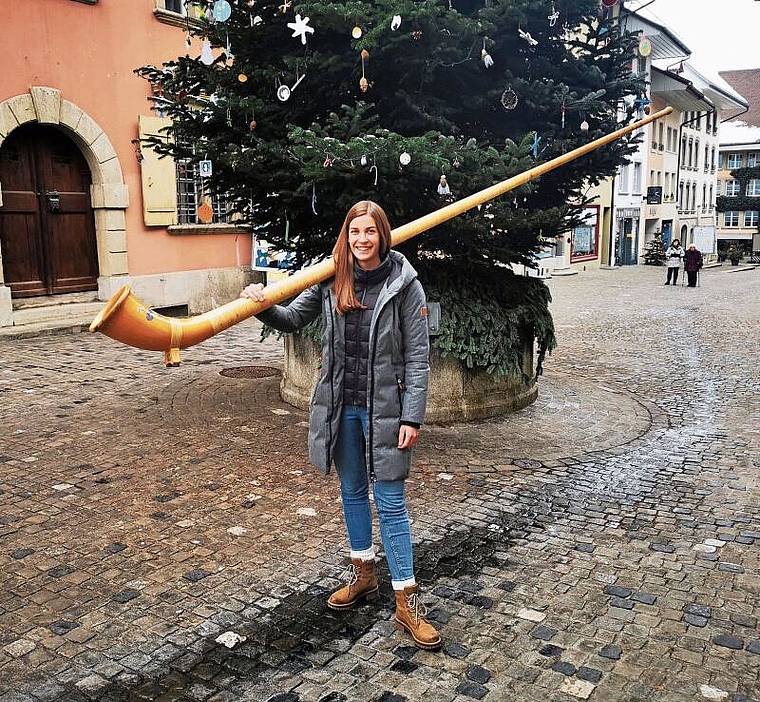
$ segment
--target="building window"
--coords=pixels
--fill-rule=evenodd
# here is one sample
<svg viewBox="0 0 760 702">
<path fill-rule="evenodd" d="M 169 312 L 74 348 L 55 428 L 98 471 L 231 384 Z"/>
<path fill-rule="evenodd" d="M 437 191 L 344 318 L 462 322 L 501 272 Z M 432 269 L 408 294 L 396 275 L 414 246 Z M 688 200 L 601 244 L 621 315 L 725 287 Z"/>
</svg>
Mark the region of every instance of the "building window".
<svg viewBox="0 0 760 702">
<path fill-rule="evenodd" d="M 727 169 L 742 168 L 742 153 L 732 153 L 728 154 L 727 161 Z"/>
<path fill-rule="evenodd" d="M 746 196 L 760 196 L 760 179 L 750 179 L 747 185 L 746 192 Z"/>
<path fill-rule="evenodd" d="M 163 5 L 165 10 L 179 14 L 186 15 L 186 8 L 183 0 L 163 0 Z M 162 2 L 159 0 L 159 4 Z"/>
<path fill-rule="evenodd" d="M 190 159 L 177 160 L 177 215 L 179 224 L 202 224 L 198 216 L 198 208 L 205 202 L 211 205 L 213 212 L 213 218 L 212 223 L 228 223 L 231 215 L 228 211 L 227 200 L 224 196 L 211 194 L 205 181 L 200 175 L 198 162 Z"/>
<path fill-rule="evenodd" d="M 724 214 L 724 227 L 739 227 L 739 211 L 726 211 Z"/>
<path fill-rule="evenodd" d="M 735 180 L 727 180 L 725 186 L 725 196 L 738 196 L 740 193 L 740 185 L 739 181 Z"/>
<path fill-rule="evenodd" d="M 744 227 L 757 227 L 760 220 L 760 211 L 754 210 L 756 211 L 744 211 Z"/>
<path fill-rule="evenodd" d="M 640 194 L 642 186 L 641 178 L 642 164 L 638 162 L 633 163 L 633 188 L 632 190 L 633 194 Z"/>
<path fill-rule="evenodd" d="M 757 154 L 755 152 L 751 152 L 747 154 L 747 167 L 755 167 Z"/>
<path fill-rule="evenodd" d="M 718 168 L 721 169 L 723 168 L 723 164 L 724 162 L 722 153 L 719 153 L 718 158 Z"/>
<path fill-rule="evenodd" d="M 622 193 L 629 193 L 629 173 L 630 165 L 626 163 L 626 164 L 622 166 L 620 170 L 619 181 L 619 191 Z"/>
</svg>

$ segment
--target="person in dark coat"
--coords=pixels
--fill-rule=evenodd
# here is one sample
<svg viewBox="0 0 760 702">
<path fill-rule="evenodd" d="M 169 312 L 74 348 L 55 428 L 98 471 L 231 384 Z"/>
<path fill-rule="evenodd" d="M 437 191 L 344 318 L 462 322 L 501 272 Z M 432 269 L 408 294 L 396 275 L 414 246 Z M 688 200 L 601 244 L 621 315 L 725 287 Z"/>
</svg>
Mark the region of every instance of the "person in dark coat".
<svg viewBox="0 0 760 702">
<path fill-rule="evenodd" d="M 409 632 L 418 648 L 435 649 L 441 646 L 441 636 L 425 617 L 414 574 L 411 532 L 405 496 L 405 480 L 409 475 L 412 451 L 424 420 L 429 371 L 426 297 L 415 270 L 403 255 L 391 249 L 391 228 L 383 208 L 369 200 L 356 203 L 348 212 L 333 250 L 335 277 L 306 290 L 286 306 L 276 305 L 258 315 L 259 320 L 287 334 L 299 329 L 323 314 L 321 375 L 310 403 L 309 457 L 312 463 L 326 475 L 334 463 L 339 479 L 351 561 L 346 575 L 348 583 L 330 596 L 327 603 L 331 609 L 342 610 L 378 595 L 369 488 L 371 484 L 381 535 L 395 594 L 397 626 Z M 260 283 L 245 287 L 240 296 L 263 302 L 267 294 Z"/>
<path fill-rule="evenodd" d="M 697 283 L 698 274 L 703 264 L 703 258 L 701 253 L 693 243 L 688 248 L 684 255 L 684 269 L 686 273 L 688 281 L 688 287 L 696 287 Z"/>
</svg>

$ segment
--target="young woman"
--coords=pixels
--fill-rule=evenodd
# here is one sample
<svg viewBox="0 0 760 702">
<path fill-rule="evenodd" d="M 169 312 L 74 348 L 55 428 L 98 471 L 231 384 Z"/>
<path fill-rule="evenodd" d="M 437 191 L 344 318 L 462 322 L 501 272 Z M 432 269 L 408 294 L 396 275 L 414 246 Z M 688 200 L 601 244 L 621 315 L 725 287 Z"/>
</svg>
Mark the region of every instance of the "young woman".
<svg viewBox="0 0 760 702">
<path fill-rule="evenodd" d="M 674 239 L 668 248 L 665 253 L 666 257 L 667 275 L 665 285 L 669 285 L 672 277 L 672 284 L 676 286 L 678 277 L 681 261 L 685 253 L 678 239 Z"/>
<path fill-rule="evenodd" d="M 371 201 L 359 201 L 348 212 L 333 250 L 335 278 L 307 289 L 286 306 L 275 306 L 257 316 L 260 320 L 285 333 L 297 330 L 323 314 L 321 374 L 310 405 L 309 453 L 311 462 L 327 475 L 333 462 L 340 480 L 344 516 L 349 540 L 351 563 L 347 572 L 347 584 L 329 596 L 327 605 L 335 611 L 378 596 L 369 490 L 371 484 L 383 543 L 395 593 L 397 626 L 409 632 L 418 648 L 438 649 L 442 639 L 425 617 L 414 574 L 411 534 L 405 496 L 405 480 L 410 472 L 411 454 L 424 419 L 428 379 L 428 333 L 425 294 L 413 268 L 403 255 L 391 249 L 391 228 L 384 210 Z M 259 301 L 266 300 L 262 284 L 248 285 L 240 296 Z"/>
</svg>

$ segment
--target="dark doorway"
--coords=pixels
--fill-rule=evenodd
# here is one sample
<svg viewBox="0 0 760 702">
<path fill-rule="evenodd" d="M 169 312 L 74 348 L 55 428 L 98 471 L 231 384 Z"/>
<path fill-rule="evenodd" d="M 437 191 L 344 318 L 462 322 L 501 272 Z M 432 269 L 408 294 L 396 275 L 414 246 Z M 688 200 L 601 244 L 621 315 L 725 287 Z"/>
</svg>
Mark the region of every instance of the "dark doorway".
<svg viewBox="0 0 760 702">
<path fill-rule="evenodd" d="M 73 141 L 57 129 L 35 123 L 18 128 L 10 134 L 0 148 L 0 179 L 3 189 L 3 205 L 0 209 L 0 243 L 5 284 L 10 286 L 13 298 L 93 290 L 97 290 L 98 262 L 94 220 L 90 197 L 91 174 L 85 159 Z"/>
</svg>

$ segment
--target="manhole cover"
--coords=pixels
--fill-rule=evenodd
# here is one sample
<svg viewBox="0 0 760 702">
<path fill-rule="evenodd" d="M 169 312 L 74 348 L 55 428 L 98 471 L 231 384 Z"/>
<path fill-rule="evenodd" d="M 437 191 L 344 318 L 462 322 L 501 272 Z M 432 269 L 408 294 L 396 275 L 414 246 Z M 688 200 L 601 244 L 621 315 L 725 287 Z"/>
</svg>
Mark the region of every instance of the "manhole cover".
<svg viewBox="0 0 760 702">
<path fill-rule="evenodd" d="M 265 366 L 241 366 L 243 367 L 227 368 L 219 372 L 223 376 L 233 378 L 260 378 L 280 375 L 281 371 L 279 369 Z"/>
</svg>

